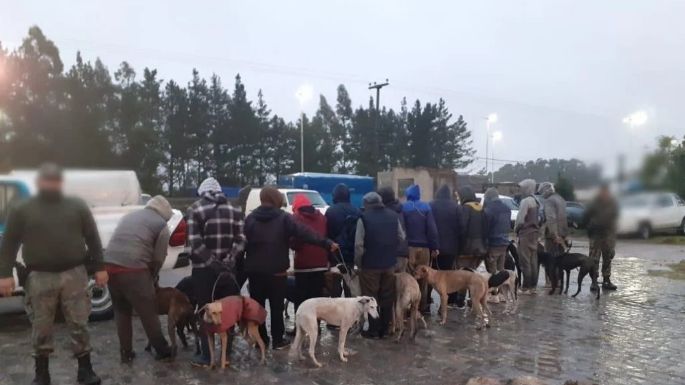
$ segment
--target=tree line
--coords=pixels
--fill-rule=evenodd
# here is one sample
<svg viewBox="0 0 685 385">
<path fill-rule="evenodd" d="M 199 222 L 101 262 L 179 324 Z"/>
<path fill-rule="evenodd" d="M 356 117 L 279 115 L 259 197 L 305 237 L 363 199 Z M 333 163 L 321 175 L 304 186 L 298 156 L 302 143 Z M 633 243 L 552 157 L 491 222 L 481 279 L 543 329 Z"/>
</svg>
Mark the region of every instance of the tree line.
<svg viewBox="0 0 685 385">
<path fill-rule="evenodd" d="M 125 61 L 112 73 L 99 59 L 86 61 L 79 52 L 73 65 L 66 70 L 55 44 L 34 25 L 20 46 L 10 52 L 0 44 L 0 161 L 4 169 L 33 167 L 48 159 L 70 167 L 135 169 L 145 191 L 174 193 L 192 191 L 205 176 L 213 175 L 226 185 L 259 185 L 285 174 L 298 171 L 300 150 L 299 127 L 304 124 L 304 154 L 306 171 L 349 173 L 375 176 L 376 172 L 396 166 L 450 168 L 463 168 L 473 161 L 471 134 L 462 116 L 453 117 L 442 98 L 436 102 L 408 104 L 405 97 L 398 110 L 384 108 L 377 112 L 372 97 L 367 104 L 354 108 L 345 85 L 338 86 L 335 105 L 320 95 L 317 112 L 293 122 L 272 113 L 260 89 L 255 100 L 249 100 L 241 76 L 236 74 L 231 92 L 225 88 L 220 77 L 214 74 L 205 79 L 195 69 L 188 84 L 162 80 L 155 69 L 146 68 L 140 73 Z"/>
</svg>

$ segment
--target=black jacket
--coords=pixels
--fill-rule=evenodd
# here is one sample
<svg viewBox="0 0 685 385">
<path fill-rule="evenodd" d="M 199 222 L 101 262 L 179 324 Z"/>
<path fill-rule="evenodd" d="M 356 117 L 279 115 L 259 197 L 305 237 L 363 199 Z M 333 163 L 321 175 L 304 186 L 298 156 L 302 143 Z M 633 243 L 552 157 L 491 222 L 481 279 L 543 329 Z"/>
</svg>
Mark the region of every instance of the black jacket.
<svg viewBox="0 0 685 385">
<path fill-rule="evenodd" d="M 305 226 L 295 221 L 291 214 L 285 212 L 279 208 L 260 206 L 246 217 L 244 230 L 247 241 L 245 263 L 245 271 L 249 273 L 276 274 L 286 272 L 290 266 L 289 251 L 289 240 L 293 238 L 328 249 L 332 243 L 328 240 L 321 238 L 316 235 Z"/>
<path fill-rule="evenodd" d="M 487 242 L 488 231 L 487 222 L 484 210 L 471 189 L 467 187 L 460 190 L 460 198 L 462 202 L 462 225 L 463 229 L 461 240 L 461 255 L 467 255 L 482 256 L 486 254 L 488 245 Z"/>
<path fill-rule="evenodd" d="M 402 205 L 395 197 L 395 193 L 393 189 L 389 187 L 383 187 L 378 190 L 378 194 L 381 196 L 383 204 L 388 208 L 398 213 L 398 216 L 403 229 L 406 234 L 406 227 L 404 221 L 404 217 L 402 214 Z M 399 257 L 407 258 L 409 254 L 408 247 L 407 239 L 403 239 L 405 240 L 400 241 L 398 246 L 397 255 Z"/>
<path fill-rule="evenodd" d="M 334 189 L 332 195 L 333 201 L 333 205 L 329 207 L 325 214 L 327 221 L 327 234 L 328 238 L 338 242 L 340 247 L 341 252 L 346 263 L 350 264 L 354 264 L 354 238 L 350 239 L 340 236 L 346 225 L 350 225 L 354 218 L 358 218 L 361 214 L 361 211 L 350 203 L 350 195 L 348 187 L 343 184 L 338 184 Z"/>
<path fill-rule="evenodd" d="M 452 255 L 457 255 L 459 251 L 459 241 L 462 236 L 462 216 L 461 209 L 452 198 L 448 185 L 444 185 L 437 191 L 435 199 L 430 204 L 436 224 L 438 232 L 440 249 L 439 250 L 441 254 Z"/>
</svg>

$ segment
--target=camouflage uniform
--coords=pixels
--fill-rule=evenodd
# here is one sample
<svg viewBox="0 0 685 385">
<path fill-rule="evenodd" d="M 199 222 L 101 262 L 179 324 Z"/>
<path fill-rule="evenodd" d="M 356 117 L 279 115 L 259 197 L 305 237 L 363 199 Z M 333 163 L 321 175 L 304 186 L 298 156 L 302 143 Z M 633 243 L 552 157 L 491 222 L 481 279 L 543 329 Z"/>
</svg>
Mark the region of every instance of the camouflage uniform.
<svg viewBox="0 0 685 385">
<path fill-rule="evenodd" d="M 56 314 L 59 306 L 70 330 L 72 350 L 75 356 L 79 357 L 91 350 L 87 325 L 88 319 L 91 309 L 91 302 L 88 289 L 88 276 L 85 266 L 81 265 L 62 272 L 49 272 L 31 271 L 28 276 L 25 287 L 25 305 L 27 313 L 32 324 L 32 343 L 35 355 L 48 355 L 54 350 L 53 327 Z"/>
<path fill-rule="evenodd" d="M 614 198 L 603 200 L 597 197 L 587 208 L 584 215 L 583 223 L 587 230 L 590 241 L 590 256 L 594 261 L 598 269 L 600 257 L 602 258 L 602 276 L 607 281 L 611 274 L 611 262 L 615 255 L 616 233 L 616 227 L 618 216 L 618 205 Z"/>
</svg>

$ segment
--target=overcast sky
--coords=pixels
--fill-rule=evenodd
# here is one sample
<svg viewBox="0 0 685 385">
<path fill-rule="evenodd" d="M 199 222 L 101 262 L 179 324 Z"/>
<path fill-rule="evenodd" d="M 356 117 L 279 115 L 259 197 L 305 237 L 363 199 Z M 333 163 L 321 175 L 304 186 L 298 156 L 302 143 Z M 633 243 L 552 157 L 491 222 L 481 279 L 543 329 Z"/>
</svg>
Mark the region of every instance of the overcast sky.
<svg viewBox="0 0 685 385">
<path fill-rule="evenodd" d="M 226 1 L 46 1 L 24 0 L 3 3 L 0 15 L 0 41 L 11 48 L 21 41 L 31 25 L 37 25 L 59 46 L 65 65 L 73 64 L 77 49 L 89 60 L 99 56 L 112 71 L 124 59 L 140 71 L 146 66 L 158 69 L 162 78 L 186 82 L 195 66 L 205 77 L 217 72 L 230 90 L 236 72 L 241 74 L 253 99 L 260 87 L 274 113 L 294 120 L 300 110 L 294 94 L 300 84 L 308 84 L 334 104 L 336 85 L 345 83 L 356 105 L 368 103 L 368 82 L 389 78 L 390 86 L 382 89 L 381 104 L 397 109 L 403 95 L 409 100 L 433 101 L 442 96 L 454 114 L 463 114 L 472 131 L 478 156 L 484 157 L 486 115 L 496 112 L 500 119 L 492 128 L 501 131 L 504 138 L 493 147 L 495 159 L 527 160 L 542 157 L 573 157 L 604 164 L 609 175 L 614 174 L 616 154 L 624 152 L 633 166 L 648 147 L 653 147 L 657 135 L 684 135 L 685 126 L 682 122 L 685 84 L 685 2 L 664 0 L 544 1 L 402 1 L 398 0 Z M 638 109 L 649 113 L 646 125 L 632 129 L 621 122 L 623 117 Z M 317 108 L 314 101 L 305 108 L 309 114 Z"/>
</svg>

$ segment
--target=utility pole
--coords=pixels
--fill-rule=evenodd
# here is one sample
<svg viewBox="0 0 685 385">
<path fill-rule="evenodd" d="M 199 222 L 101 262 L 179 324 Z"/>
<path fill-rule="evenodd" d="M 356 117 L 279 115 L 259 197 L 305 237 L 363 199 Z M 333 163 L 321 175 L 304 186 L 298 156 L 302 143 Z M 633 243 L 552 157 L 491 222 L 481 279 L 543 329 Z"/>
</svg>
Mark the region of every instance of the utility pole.
<svg viewBox="0 0 685 385">
<path fill-rule="evenodd" d="M 387 77 L 384 82 L 378 83 L 377 82 L 369 83 L 369 90 L 376 89 L 376 106 L 375 127 L 376 135 L 374 135 L 372 159 L 377 160 L 379 155 L 377 135 L 378 135 L 380 124 L 380 92 L 381 88 L 390 85 Z"/>
</svg>

